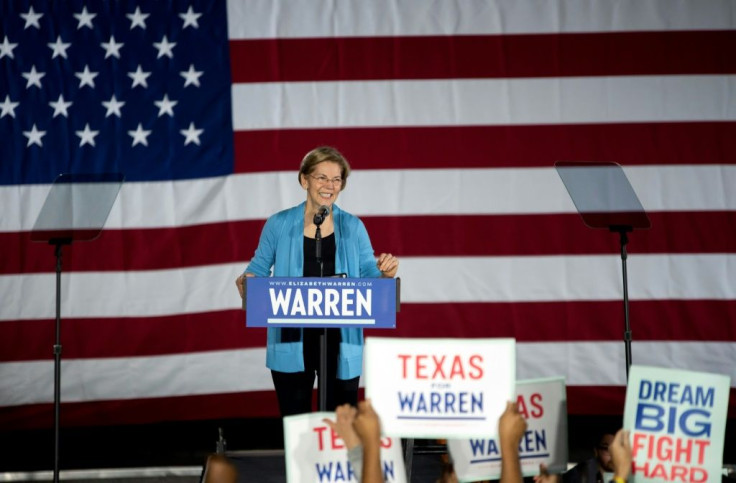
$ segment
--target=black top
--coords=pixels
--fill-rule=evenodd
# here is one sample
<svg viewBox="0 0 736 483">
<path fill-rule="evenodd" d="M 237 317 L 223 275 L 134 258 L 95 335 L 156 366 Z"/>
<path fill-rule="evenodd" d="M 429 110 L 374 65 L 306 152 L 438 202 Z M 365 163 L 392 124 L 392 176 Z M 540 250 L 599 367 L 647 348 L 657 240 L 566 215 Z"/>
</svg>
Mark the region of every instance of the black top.
<svg viewBox="0 0 736 483">
<path fill-rule="evenodd" d="M 323 263 L 322 272 L 321 274 L 319 262 L 316 257 L 316 239 L 312 238 L 304 237 L 304 258 L 303 277 L 318 277 L 322 276 L 327 277 L 331 276 L 335 274 L 335 262 L 336 246 L 334 233 L 321 238 L 321 251 Z"/>
</svg>

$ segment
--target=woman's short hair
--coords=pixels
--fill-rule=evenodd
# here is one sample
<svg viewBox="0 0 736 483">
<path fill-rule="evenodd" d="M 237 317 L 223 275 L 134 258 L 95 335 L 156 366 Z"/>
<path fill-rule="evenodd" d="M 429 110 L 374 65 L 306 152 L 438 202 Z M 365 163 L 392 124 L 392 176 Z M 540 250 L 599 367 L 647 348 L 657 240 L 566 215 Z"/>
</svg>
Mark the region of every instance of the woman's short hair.
<svg viewBox="0 0 736 483">
<path fill-rule="evenodd" d="M 337 163 L 341 168 L 341 174 L 342 182 L 340 191 L 344 190 L 351 170 L 349 163 L 343 155 L 336 149 L 330 146 L 319 146 L 306 154 L 301 163 L 298 175 L 300 185 L 302 181 L 302 175 L 306 176 L 312 173 L 318 164 L 328 161 Z"/>
</svg>

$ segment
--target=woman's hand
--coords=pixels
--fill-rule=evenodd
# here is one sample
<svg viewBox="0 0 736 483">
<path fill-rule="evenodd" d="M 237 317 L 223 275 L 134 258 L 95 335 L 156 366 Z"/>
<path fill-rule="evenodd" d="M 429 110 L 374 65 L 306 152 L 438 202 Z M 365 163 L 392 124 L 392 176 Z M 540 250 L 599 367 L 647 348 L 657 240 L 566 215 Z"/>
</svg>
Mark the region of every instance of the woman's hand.
<svg viewBox="0 0 736 483">
<path fill-rule="evenodd" d="M 394 278 L 398 270 L 399 262 L 398 258 L 390 254 L 381 253 L 377 259 L 377 268 L 381 271 L 382 277 L 389 278 Z"/>
<path fill-rule="evenodd" d="M 236 278 L 235 283 L 238 289 L 241 299 L 243 299 L 245 294 L 245 277 L 252 277 L 256 276 L 250 273 L 245 273 L 240 275 L 240 276 Z"/>
</svg>

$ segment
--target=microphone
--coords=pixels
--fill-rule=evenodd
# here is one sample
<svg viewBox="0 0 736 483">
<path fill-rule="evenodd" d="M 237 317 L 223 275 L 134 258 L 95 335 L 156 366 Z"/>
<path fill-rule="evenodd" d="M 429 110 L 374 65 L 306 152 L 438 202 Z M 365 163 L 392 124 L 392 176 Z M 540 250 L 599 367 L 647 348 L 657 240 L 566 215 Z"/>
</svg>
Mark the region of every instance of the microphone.
<svg viewBox="0 0 736 483">
<path fill-rule="evenodd" d="M 325 218 L 329 215 L 329 207 L 325 205 L 322 205 L 314 216 L 313 221 L 315 225 L 320 226 L 323 222 Z"/>
</svg>

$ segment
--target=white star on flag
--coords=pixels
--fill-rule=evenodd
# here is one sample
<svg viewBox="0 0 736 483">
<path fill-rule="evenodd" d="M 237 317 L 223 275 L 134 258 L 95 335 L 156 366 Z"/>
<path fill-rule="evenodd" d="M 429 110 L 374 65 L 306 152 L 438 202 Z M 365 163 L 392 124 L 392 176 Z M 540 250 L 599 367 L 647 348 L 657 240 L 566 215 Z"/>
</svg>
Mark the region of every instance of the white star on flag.
<svg viewBox="0 0 736 483">
<path fill-rule="evenodd" d="M 37 72 L 34 64 L 29 72 L 22 73 L 22 76 L 27 79 L 26 89 L 30 88 L 31 86 L 35 86 L 39 88 L 42 88 L 40 81 L 46 74 L 42 72 Z"/>
<path fill-rule="evenodd" d="M 80 80 L 79 88 L 81 89 L 83 86 L 87 85 L 93 88 L 95 87 L 94 79 L 99 74 L 96 72 L 91 72 L 88 65 L 85 65 L 84 71 L 75 73 L 75 76 L 79 78 Z"/>
<path fill-rule="evenodd" d="M 116 43 L 114 36 L 111 36 L 109 41 L 105 43 L 104 41 L 101 45 L 106 51 L 105 55 L 105 59 L 111 56 L 113 56 L 120 59 L 120 48 L 125 44 L 121 43 Z"/>
<path fill-rule="evenodd" d="M 199 28 L 198 19 L 203 14 L 194 12 L 192 6 L 190 5 L 186 13 L 180 14 L 178 15 L 184 20 L 183 28 L 188 28 L 186 27 L 191 26 L 195 28 Z"/>
<path fill-rule="evenodd" d="M 7 55 L 7 56 L 14 59 L 13 49 L 17 47 L 18 43 L 10 43 L 8 38 L 6 35 L 2 44 L 0 44 L 0 59 Z"/>
<path fill-rule="evenodd" d="M 1 110 L 0 114 L 0 118 L 4 117 L 5 115 L 9 115 L 15 119 L 15 109 L 19 104 L 19 102 L 11 102 L 9 95 L 6 95 L 4 102 L 0 106 Z"/>
<path fill-rule="evenodd" d="M 169 100 L 168 95 L 164 93 L 164 97 L 159 101 L 154 101 L 154 103 L 159 109 L 158 118 L 166 114 L 172 117 L 174 117 L 173 108 L 179 101 L 175 101 Z"/>
<path fill-rule="evenodd" d="M 180 133 L 185 136 L 185 140 L 184 144 L 185 146 L 191 143 L 195 143 L 196 145 L 200 145 L 200 141 L 199 136 L 203 133 L 204 129 L 196 129 L 194 124 L 195 123 L 191 122 L 188 128 L 184 130 L 180 130 Z"/>
<path fill-rule="evenodd" d="M 98 15 L 94 13 L 88 13 L 86 6 L 85 5 L 80 13 L 75 13 L 74 16 L 78 21 L 77 31 L 83 27 L 87 27 L 91 29 L 93 28 L 92 20 Z"/>
<path fill-rule="evenodd" d="M 170 58 L 173 58 L 173 53 L 172 49 L 176 46 L 176 43 L 170 43 L 165 35 L 164 35 L 161 42 L 154 42 L 153 45 L 158 49 L 158 53 L 157 58 L 160 58 L 165 55 Z"/>
<path fill-rule="evenodd" d="M 46 133 L 46 131 L 39 131 L 34 123 L 32 127 L 31 131 L 23 131 L 23 135 L 28 138 L 28 141 L 26 147 L 30 147 L 32 144 L 36 144 L 41 147 L 43 147 L 42 138 Z"/>
<path fill-rule="evenodd" d="M 54 108 L 54 112 L 53 116 L 54 118 L 59 115 L 63 115 L 64 117 L 68 117 L 68 113 L 67 109 L 72 105 L 72 102 L 65 102 L 63 95 L 64 94 L 60 94 L 57 101 L 49 102 L 49 105 Z"/>
<path fill-rule="evenodd" d="M 150 72 L 143 72 L 140 63 L 135 72 L 129 72 L 128 75 L 133 80 L 131 88 L 133 88 L 139 85 L 143 86 L 144 88 L 148 88 L 147 79 L 151 74 Z"/>
<path fill-rule="evenodd" d="M 107 109 L 105 117 L 109 117 L 110 115 L 114 115 L 119 118 L 122 116 L 120 108 L 124 106 L 125 102 L 118 101 L 114 93 L 109 101 L 102 101 L 102 105 Z"/>
<path fill-rule="evenodd" d="M 14 59 L 13 49 L 17 47 L 18 43 L 10 43 L 8 38 L 6 35 L 2 44 L 0 44 L 0 59 L 7 55 L 7 56 Z"/>
<path fill-rule="evenodd" d="M 80 147 L 88 144 L 94 147 L 95 146 L 95 142 L 94 138 L 99 134 L 99 131 L 91 131 L 88 122 L 85 126 L 84 130 L 80 131 L 75 131 L 75 134 L 80 137 Z"/>
<path fill-rule="evenodd" d="M 135 12 L 132 14 L 125 14 L 131 20 L 131 24 L 130 28 L 131 30 L 136 27 L 140 27 L 145 31 L 146 27 L 145 21 L 150 14 L 145 14 L 141 13 L 139 5 L 137 6 Z"/>
<path fill-rule="evenodd" d="M 139 123 L 136 130 L 129 130 L 128 133 L 133 139 L 132 146 L 136 146 L 138 144 L 142 144 L 147 147 L 148 145 L 147 137 L 153 132 L 149 130 L 143 130 L 141 122 Z"/>
<path fill-rule="evenodd" d="M 195 85 L 196 87 L 200 87 L 199 77 L 201 77 L 204 71 L 195 71 L 193 64 L 190 64 L 190 67 L 188 71 L 184 71 L 180 72 L 181 76 L 185 78 L 184 88 L 185 87 L 191 84 Z"/>
<path fill-rule="evenodd" d="M 53 50 L 52 59 L 58 57 L 56 56 L 61 56 L 66 59 L 67 55 L 66 51 L 71 45 L 71 43 L 65 43 L 61 41 L 61 36 L 57 36 L 57 39 L 55 43 L 48 43 L 47 45 Z"/>
<path fill-rule="evenodd" d="M 31 5 L 28 12 L 24 14 L 19 15 L 26 21 L 25 23 L 24 30 L 32 26 L 40 30 L 40 26 L 39 19 L 44 15 L 41 13 L 36 13 Z"/>
</svg>

